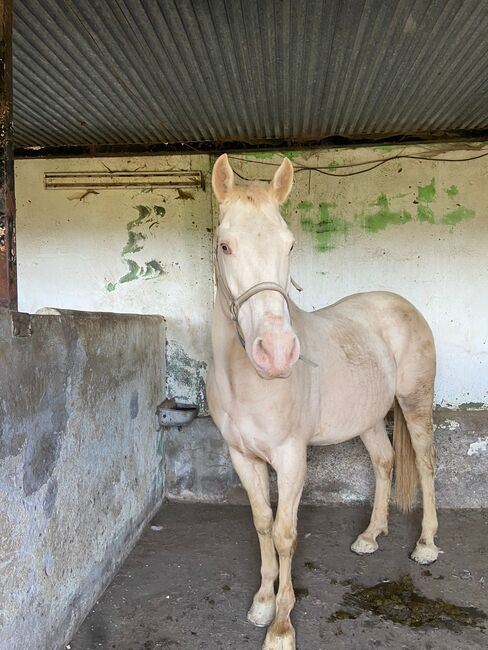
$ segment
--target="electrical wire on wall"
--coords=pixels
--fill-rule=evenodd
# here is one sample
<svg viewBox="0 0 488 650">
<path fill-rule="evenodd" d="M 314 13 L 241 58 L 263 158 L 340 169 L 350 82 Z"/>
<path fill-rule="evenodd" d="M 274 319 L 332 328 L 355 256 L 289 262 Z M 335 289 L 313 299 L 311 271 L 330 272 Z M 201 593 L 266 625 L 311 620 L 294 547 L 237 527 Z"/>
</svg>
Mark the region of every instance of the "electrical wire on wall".
<svg viewBox="0 0 488 650">
<path fill-rule="evenodd" d="M 327 167 L 321 166 L 293 165 L 295 173 L 299 173 L 304 171 L 320 173 L 327 176 L 339 178 L 353 176 L 360 174 L 367 173 L 389 162 L 397 160 L 415 160 L 437 162 L 447 162 L 456 163 L 473 161 L 488 156 L 488 150 L 486 152 L 473 156 L 462 158 L 438 158 L 439 152 L 431 156 L 408 154 L 399 154 L 380 159 L 376 159 L 360 162 L 345 164 L 334 164 L 334 169 L 343 169 L 369 165 L 370 166 L 365 169 L 343 173 L 338 173 L 331 171 L 330 165 Z M 276 163 L 259 160 L 252 160 L 237 156 L 229 156 L 229 159 L 247 163 L 266 165 L 276 167 L 280 166 Z M 243 180 L 249 181 L 250 180 L 269 181 L 269 179 L 249 179 L 243 176 L 234 170 L 237 176 Z M 280 153 L 276 154 L 287 157 Z"/>
</svg>

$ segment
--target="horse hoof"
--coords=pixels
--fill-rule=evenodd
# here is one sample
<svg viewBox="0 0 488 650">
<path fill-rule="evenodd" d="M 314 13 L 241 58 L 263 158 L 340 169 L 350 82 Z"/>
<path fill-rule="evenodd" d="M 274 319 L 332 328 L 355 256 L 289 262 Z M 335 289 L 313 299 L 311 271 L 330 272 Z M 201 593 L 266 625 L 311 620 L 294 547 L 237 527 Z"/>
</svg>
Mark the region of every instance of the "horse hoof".
<svg viewBox="0 0 488 650">
<path fill-rule="evenodd" d="M 377 542 L 371 539 L 366 539 L 360 535 L 356 540 L 351 546 L 351 550 L 357 554 L 361 555 L 374 553 L 378 548 Z"/>
<path fill-rule="evenodd" d="M 411 555 L 411 559 L 422 565 L 430 564 L 436 561 L 439 553 L 439 549 L 433 544 L 429 544 L 429 545 L 418 542 L 414 550 Z"/>
<path fill-rule="evenodd" d="M 269 631 L 266 637 L 263 645 L 261 650 L 296 650 L 295 633 L 293 628 L 292 628 L 283 634 L 277 635 Z"/>
<path fill-rule="evenodd" d="M 257 627 L 266 627 L 271 624 L 275 616 L 275 601 L 270 602 L 254 602 L 248 612 L 247 616 L 247 620 Z"/>
</svg>

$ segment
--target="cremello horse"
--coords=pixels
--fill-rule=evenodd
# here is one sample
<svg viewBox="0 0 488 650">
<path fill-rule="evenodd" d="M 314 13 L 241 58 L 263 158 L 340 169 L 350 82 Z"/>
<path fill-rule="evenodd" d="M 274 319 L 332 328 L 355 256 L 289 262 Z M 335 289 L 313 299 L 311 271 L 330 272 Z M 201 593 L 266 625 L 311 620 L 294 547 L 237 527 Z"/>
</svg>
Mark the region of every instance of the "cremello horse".
<svg viewBox="0 0 488 650">
<path fill-rule="evenodd" d="M 371 457 L 377 484 L 370 524 L 352 545 L 352 550 L 360 554 L 373 553 L 378 547 L 376 538 L 388 529 L 388 507 L 393 463 L 395 458 L 397 502 L 404 511 L 413 507 L 418 472 L 423 495 L 422 532 L 411 557 L 422 565 L 435 561 L 439 553 L 434 541 L 437 530 L 434 487 L 434 460 L 432 408 L 435 367 L 435 347 L 429 326 L 414 306 L 396 294 L 384 292 L 357 293 L 314 313 L 303 312 L 287 298 L 290 284 L 289 257 L 294 238 L 279 212 L 279 205 L 286 200 L 293 183 L 293 166 L 285 158 L 270 184 L 234 185 L 234 173 L 225 154 L 216 161 L 211 184 L 220 206 L 216 256 L 217 293 L 212 332 L 214 362 L 208 376 L 207 389 L 210 412 L 229 447 L 232 462 L 249 497 L 261 551 L 261 583 L 247 617 L 254 624 L 268 627 L 263 650 L 294 650 L 296 637 L 289 617 L 295 601 L 290 569 L 297 538 L 297 511 L 305 479 L 307 446 L 336 444 L 360 435 Z M 269 497 L 268 464 L 276 470 L 279 499 L 274 521 Z M 385 429 L 384 418 L 394 402 L 394 453 Z M 274 584 L 279 575 L 279 589 L 275 597 Z"/>
</svg>

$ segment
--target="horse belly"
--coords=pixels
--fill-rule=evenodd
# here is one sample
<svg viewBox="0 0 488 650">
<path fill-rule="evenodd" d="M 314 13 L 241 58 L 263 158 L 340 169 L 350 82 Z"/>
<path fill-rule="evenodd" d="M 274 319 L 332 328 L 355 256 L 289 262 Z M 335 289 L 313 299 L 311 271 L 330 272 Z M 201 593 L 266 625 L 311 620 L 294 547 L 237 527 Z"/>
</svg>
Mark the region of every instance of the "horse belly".
<svg viewBox="0 0 488 650">
<path fill-rule="evenodd" d="M 394 400 L 396 380 L 396 366 L 392 363 L 384 363 L 379 367 L 375 365 L 361 368 L 350 367 L 342 374 L 344 380 L 329 385 L 329 389 L 322 390 L 321 399 L 321 418 L 320 429 L 310 440 L 310 445 L 326 445 L 340 443 L 360 435 L 371 428 L 386 415 Z"/>
</svg>

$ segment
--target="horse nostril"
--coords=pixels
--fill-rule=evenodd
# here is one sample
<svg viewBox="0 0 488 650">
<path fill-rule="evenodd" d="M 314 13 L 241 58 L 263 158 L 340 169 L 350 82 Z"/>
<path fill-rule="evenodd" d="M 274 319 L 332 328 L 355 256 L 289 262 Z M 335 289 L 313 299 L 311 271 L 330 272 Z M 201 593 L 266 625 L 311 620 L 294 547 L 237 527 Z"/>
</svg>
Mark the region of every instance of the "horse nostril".
<svg viewBox="0 0 488 650">
<path fill-rule="evenodd" d="M 264 368 L 269 361 L 269 355 L 268 351 L 265 346 L 264 340 L 258 336 L 254 342 L 252 351 L 253 357 L 257 364 Z"/>
<path fill-rule="evenodd" d="M 294 336 L 292 346 L 291 348 L 289 357 L 290 365 L 292 365 L 298 360 L 300 353 L 300 344 L 299 340 L 297 336 Z"/>
</svg>

